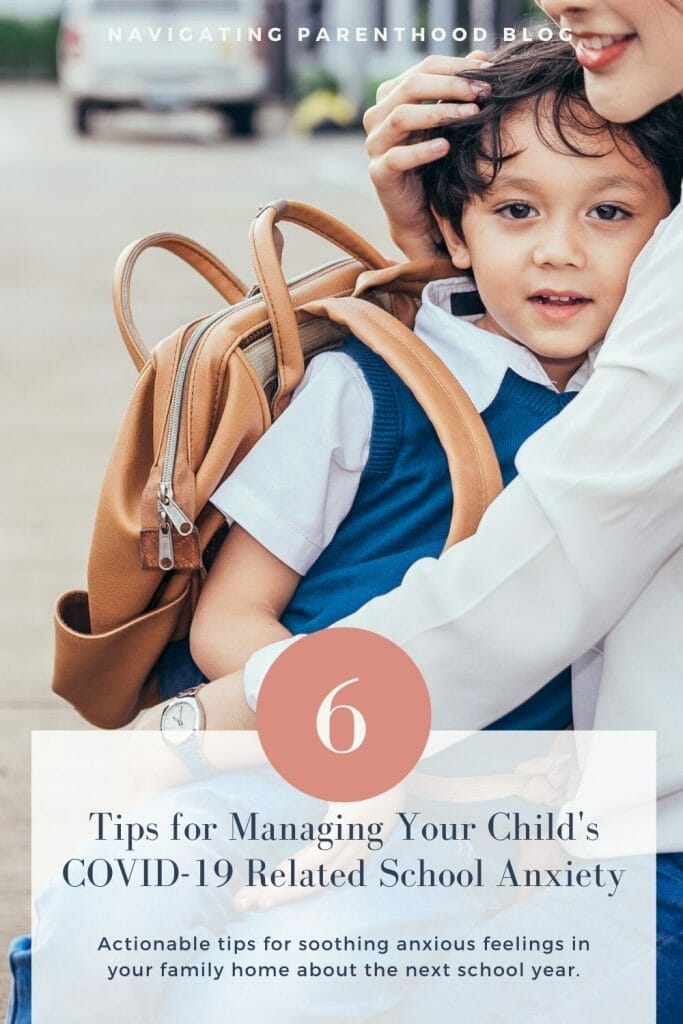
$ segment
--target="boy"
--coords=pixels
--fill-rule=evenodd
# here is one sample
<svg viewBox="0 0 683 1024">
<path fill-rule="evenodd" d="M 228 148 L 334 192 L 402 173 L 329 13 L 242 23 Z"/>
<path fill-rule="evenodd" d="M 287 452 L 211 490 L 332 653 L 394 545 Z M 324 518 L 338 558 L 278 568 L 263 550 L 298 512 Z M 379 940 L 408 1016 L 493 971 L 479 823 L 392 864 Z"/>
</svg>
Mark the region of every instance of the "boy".
<svg viewBox="0 0 683 1024">
<path fill-rule="evenodd" d="M 453 125 L 450 154 L 423 170 L 424 183 L 453 265 L 467 276 L 428 284 L 415 328 L 461 382 L 489 428 L 506 484 L 515 476 L 514 456 L 523 441 L 567 404 L 587 380 L 593 356 L 619 305 L 634 257 L 678 200 L 682 167 L 674 138 L 681 100 L 671 100 L 631 126 L 610 126 L 587 105 L 571 45 L 555 41 L 516 44 L 495 54 L 492 67 L 475 75 L 493 89 L 477 117 Z M 244 665 L 253 651 L 294 632 L 313 632 L 343 617 L 371 598 L 396 586 L 415 559 L 440 552 L 448 527 L 451 498 L 444 457 L 433 430 L 409 392 L 382 362 L 352 338 L 339 349 L 313 359 L 292 405 L 211 499 L 234 524 L 208 576 L 189 636 L 193 657 L 208 678 L 216 678 Z M 572 719 L 568 669 L 495 727 L 562 728 Z"/>
</svg>

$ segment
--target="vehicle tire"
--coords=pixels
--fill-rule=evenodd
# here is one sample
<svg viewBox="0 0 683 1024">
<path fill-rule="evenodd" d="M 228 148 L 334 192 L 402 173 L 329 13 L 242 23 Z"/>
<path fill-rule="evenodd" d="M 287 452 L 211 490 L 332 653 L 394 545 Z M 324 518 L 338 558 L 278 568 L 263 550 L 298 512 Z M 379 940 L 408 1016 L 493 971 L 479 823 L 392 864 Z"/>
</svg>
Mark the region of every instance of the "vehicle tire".
<svg viewBox="0 0 683 1024">
<path fill-rule="evenodd" d="M 85 101 L 76 101 L 73 106 L 73 126 L 74 130 L 78 135 L 83 136 L 90 134 L 91 128 L 89 116 L 91 112 L 91 104 Z"/>
<path fill-rule="evenodd" d="M 241 104 L 227 108 L 225 112 L 228 117 L 231 126 L 232 134 L 238 137 L 252 137 L 255 133 L 254 117 L 257 109 L 251 104 Z"/>
</svg>

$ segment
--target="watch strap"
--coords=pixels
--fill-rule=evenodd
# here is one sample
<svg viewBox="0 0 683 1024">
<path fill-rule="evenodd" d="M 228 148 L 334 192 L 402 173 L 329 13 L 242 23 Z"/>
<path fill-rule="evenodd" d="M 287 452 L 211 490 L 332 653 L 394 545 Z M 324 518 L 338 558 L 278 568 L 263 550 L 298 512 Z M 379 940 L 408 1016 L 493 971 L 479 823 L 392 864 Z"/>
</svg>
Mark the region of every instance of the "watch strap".
<svg viewBox="0 0 683 1024">
<path fill-rule="evenodd" d="M 208 778 L 219 774 L 218 770 L 205 756 L 202 749 L 201 738 L 198 732 L 193 732 L 183 743 L 173 748 L 192 778 L 198 780 Z"/>
<path fill-rule="evenodd" d="M 166 708 L 171 708 L 178 702 L 190 700 L 195 704 L 199 721 L 199 725 L 191 730 L 186 739 L 177 744 L 168 743 L 183 763 L 190 775 L 195 779 L 201 779 L 216 775 L 218 771 L 205 756 L 203 752 L 200 733 L 205 730 L 206 718 L 205 709 L 198 696 L 198 691 L 207 683 L 201 683 L 176 695 Z M 164 731 L 162 726 L 162 736 Z"/>
</svg>

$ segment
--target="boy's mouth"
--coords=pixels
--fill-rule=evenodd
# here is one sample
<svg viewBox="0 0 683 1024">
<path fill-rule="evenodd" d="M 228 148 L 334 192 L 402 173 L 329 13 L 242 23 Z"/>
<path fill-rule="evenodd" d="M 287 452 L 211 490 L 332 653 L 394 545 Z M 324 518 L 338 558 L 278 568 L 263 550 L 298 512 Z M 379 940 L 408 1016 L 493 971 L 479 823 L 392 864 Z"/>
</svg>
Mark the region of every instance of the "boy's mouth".
<svg viewBox="0 0 683 1024">
<path fill-rule="evenodd" d="M 589 298 L 573 291 L 562 292 L 550 290 L 540 290 L 529 296 L 529 300 L 543 317 L 554 319 L 563 319 L 573 316 L 593 301 Z"/>
</svg>

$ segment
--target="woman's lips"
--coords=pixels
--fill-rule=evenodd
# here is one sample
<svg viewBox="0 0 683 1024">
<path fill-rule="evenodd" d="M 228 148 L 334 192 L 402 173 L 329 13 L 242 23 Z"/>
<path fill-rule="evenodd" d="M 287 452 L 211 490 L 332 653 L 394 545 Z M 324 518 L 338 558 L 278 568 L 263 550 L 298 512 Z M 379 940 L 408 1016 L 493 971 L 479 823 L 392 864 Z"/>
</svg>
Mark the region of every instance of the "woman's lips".
<svg viewBox="0 0 683 1024">
<path fill-rule="evenodd" d="M 575 39 L 577 60 L 584 69 L 594 71 L 602 69 L 612 64 L 621 57 L 630 44 L 636 37 L 635 34 L 614 39 L 612 42 L 607 41 L 611 37 L 583 37 Z M 601 44 L 596 46 L 595 42 Z"/>
<path fill-rule="evenodd" d="M 569 319 L 575 316 L 589 305 L 593 301 L 582 296 L 534 295 L 528 300 L 538 314 L 546 319 L 554 321 L 561 321 Z"/>
</svg>

